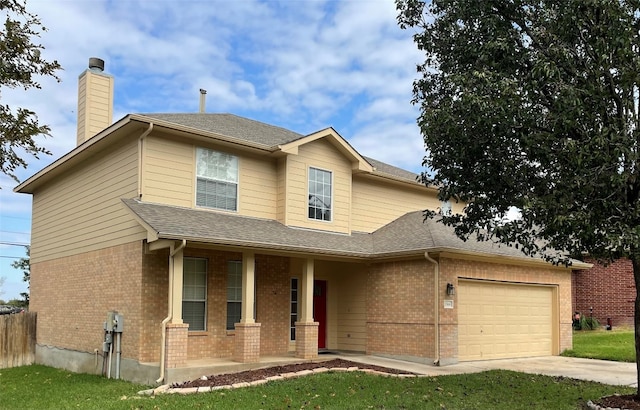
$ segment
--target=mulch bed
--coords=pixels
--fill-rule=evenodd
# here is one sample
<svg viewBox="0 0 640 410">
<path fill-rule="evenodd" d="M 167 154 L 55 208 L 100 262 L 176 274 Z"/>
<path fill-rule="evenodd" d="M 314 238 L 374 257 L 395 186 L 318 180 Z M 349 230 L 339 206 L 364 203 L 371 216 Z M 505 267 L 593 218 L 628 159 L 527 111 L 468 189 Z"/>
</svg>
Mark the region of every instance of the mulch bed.
<svg viewBox="0 0 640 410">
<path fill-rule="evenodd" d="M 250 370 L 232 373 L 206 376 L 206 380 L 200 379 L 179 383 L 175 383 L 170 386 L 172 388 L 211 387 L 229 385 L 244 382 L 251 382 L 282 374 L 297 372 L 305 370 L 311 370 L 324 367 L 327 368 L 341 368 L 358 367 L 358 369 L 369 369 L 390 374 L 416 374 L 407 371 L 379 366 L 360 363 L 342 359 L 334 359 L 321 362 L 298 363 Z"/>
<path fill-rule="evenodd" d="M 616 395 L 604 397 L 598 400 L 592 402 L 604 409 L 609 408 L 615 409 L 636 410 L 640 410 L 640 399 L 634 394 L 630 395 Z"/>
</svg>

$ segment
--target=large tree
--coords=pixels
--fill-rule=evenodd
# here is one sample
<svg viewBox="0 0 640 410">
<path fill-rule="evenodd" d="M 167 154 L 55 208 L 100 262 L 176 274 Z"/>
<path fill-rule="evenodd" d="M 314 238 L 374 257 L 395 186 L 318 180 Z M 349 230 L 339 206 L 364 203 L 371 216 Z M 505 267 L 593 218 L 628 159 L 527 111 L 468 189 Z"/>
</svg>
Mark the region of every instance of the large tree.
<svg viewBox="0 0 640 410">
<path fill-rule="evenodd" d="M 567 257 L 588 252 L 592 257 L 607 261 L 627 256 L 633 263 L 636 290 L 640 290 L 640 120 L 638 113 L 640 75 L 640 0 L 431 0 L 397 0 L 400 27 L 415 29 L 414 40 L 425 55 L 425 62 L 418 66 L 419 77 L 414 82 L 414 103 L 420 106 L 419 124 L 426 146 L 424 182 L 439 186 L 441 200 L 456 199 L 467 203 L 464 215 L 440 216 L 441 222 L 454 227 L 459 237 L 493 241 L 519 247 L 527 254 L 537 254 L 554 263 L 571 263 Z M 640 377 L 640 299 L 636 296 L 635 313 L 637 369 Z M 520 209 L 521 217 L 514 220 L 505 218 L 512 206 Z"/>
<path fill-rule="evenodd" d="M 60 81 L 55 72 L 61 68 L 57 61 L 49 62 L 42 58 L 41 51 L 45 48 L 40 44 L 34 41 L 46 30 L 37 16 L 27 11 L 24 0 L 0 0 L 0 12 L 5 15 L 4 27 L 0 32 L 0 101 L 2 87 L 27 89 L 32 88 L 40 88 L 39 77 L 50 76 Z M 38 145 L 34 139 L 37 135 L 50 136 L 50 128 L 46 125 L 39 124 L 36 113 L 26 108 L 20 107 L 13 108 L 6 104 L 0 103 L 0 171 L 5 174 L 17 180 L 14 171 L 19 167 L 26 168 L 27 164 L 23 157 L 25 153 L 37 157 L 41 154 L 50 154 L 46 149 Z"/>
</svg>

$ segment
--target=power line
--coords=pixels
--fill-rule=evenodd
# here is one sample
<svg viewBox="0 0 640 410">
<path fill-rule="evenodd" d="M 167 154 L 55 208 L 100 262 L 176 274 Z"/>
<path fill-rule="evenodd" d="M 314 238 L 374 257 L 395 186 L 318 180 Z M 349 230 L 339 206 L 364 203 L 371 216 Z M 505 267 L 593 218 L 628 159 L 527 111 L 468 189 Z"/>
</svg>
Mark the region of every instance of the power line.
<svg viewBox="0 0 640 410">
<path fill-rule="evenodd" d="M 26 235 L 30 235 L 30 232 L 26 232 L 10 231 L 0 230 L 0 233 L 8 233 L 17 234 Z"/>
<path fill-rule="evenodd" d="M 13 259 L 21 259 L 24 257 L 10 256 L 0 255 L 0 258 Z"/>
<path fill-rule="evenodd" d="M 10 242 L 0 242 L 0 245 L 16 246 L 20 246 L 27 247 L 31 245 L 28 243 Z"/>
</svg>

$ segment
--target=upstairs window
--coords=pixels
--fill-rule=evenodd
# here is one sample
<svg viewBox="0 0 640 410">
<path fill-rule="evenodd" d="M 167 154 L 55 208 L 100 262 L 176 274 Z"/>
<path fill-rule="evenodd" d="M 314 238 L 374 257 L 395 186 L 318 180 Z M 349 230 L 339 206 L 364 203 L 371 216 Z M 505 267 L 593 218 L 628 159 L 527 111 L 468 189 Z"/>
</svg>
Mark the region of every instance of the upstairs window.
<svg viewBox="0 0 640 410">
<path fill-rule="evenodd" d="M 450 201 L 442 201 L 441 204 L 440 213 L 444 216 L 451 216 L 452 214 L 452 205 Z"/>
<path fill-rule="evenodd" d="M 228 210 L 233 211 L 237 211 L 238 183 L 238 157 L 204 148 L 197 148 L 196 153 L 196 171 L 197 175 L 196 192 L 196 206 Z"/>
<path fill-rule="evenodd" d="M 332 193 L 332 173 L 329 171 L 322 170 L 315 168 L 309 168 L 309 173 L 308 218 L 323 221 L 331 221 Z"/>
</svg>

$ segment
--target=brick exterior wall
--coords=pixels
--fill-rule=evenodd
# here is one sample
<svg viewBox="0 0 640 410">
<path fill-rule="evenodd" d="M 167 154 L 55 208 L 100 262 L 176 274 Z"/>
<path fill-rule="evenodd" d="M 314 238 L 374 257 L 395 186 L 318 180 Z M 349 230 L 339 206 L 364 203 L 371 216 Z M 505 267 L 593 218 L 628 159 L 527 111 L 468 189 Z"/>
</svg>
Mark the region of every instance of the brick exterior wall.
<svg viewBox="0 0 640 410">
<path fill-rule="evenodd" d="M 143 249 L 141 241 L 81 254 L 31 264 L 31 300 L 30 309 L 38 313 L 37 343 L 41 345 L 52 346 L 68 350 L 93 353 L 95 348 L 101 352 L 104 338 L 103 324 L 109 311 L 116 311 L 122 314 L 124 319 L 124 331 L 122 335 L 122 358 L 138 359 L 144 331 L 145 313 L 142 307 L 142 261 Z M 159 338 L 156 343 L 159 351 Z"/>
<path fill-rule="evenodd" d="M 232 358 L 235 353 L 235 330 L 226 330 L 227 276 L 227 262 L 243 260 L 240 253 L 187 248 L 184 253 L 184 257 L 196 257 L 208 259 L 207 292 L 207 323 L 205 332 L 189 332 L 188 359 L 209 358 Z M 264 255 L 256 255 L 256 322 L 260 324 L 260 351 L 262 355 L 283 355 L 287 353 L 289 345 L 289 295 L 290 279 L 288 258 Z"/>
<path fill-rule="evenodd" d="M 142 255 L 142 281 L 143 285 L 141 290 L 142 294 L 142 314 L 141 334 L 138 358 L 141 362 L 159 362 L 161 351 L 161 323 L 168 313 L 168 296 L 169 276 L 168 272 L 169 250 L 165 249 Z"/>
<path fill-rule="evenodd" d="M 167 314 L 168 284 L 168 250 L 145 253 L 142 241 L 33 264 L 31 284 L 31 310 L 38 312 L 38 344 L 76 351 L 93 353 L 94 348 L 101 351 L 104 334 L 103 325 L 107 311 L 116 311 L 124 315 L 124 330 L 122 340 L 122 357 L 143 362 L 157 362 L 160 356 L 161 322 Z M 256 318 L 258 333 L 245 329 L 240 343 L 237 330 L 226 330 L 226 292 L 227 262 L 241 260 L 241 253 L 187 248 L 184 257 L 200 257 L 208 259 L 207 296 L 207 328 L 201 332 L 186 332 L 186 348 L 182 336 L 170 337 L 171 363 L 182 363 L 187 359 L 239 357 L 243 361 L 255 359 L 255 351 L 260 355 L 287 355 L 289 350 L 290 291 L 291 260 L 287 257 L 256 255 Z M 366 284 L 366 353 L 425 358 L 433 358 L 435 353 L 433 265 L 423 259 L 370 264 Z M 438 289 L 442 290 L 440 305 L 440 358 L 456 359 L 458 352 L 457 309 L 444 309 L 442 302 L 447 282 L 458 286 L 458 277 L 538 284 L 557 284 L 560 351 L 572 346 L 571 319 L 571 275 L 565 269 L 520 266 L 441 257 Z M 297 329 L 299 354 L 308 358 L 317 354 L 317 325 Z M 343 303 L 351 296 L 347 293 L 340 294 L 337 304 Z M 175 332 L 184 332 L 184 327 L 177 326 Z M 594 315 L 598 312 L 598 305 L 594 304 Z M 238 355 L 238 345 L 244 353 Z"/>
<path fill-rule="evenodd" d="M 369 275 L 367 287 L 368 292 L 367 311 L 367 353 L 400 356 L 412 356 L 418 358 L 434 358 L 435 353 L 434 310 L 434 266 L 425 260 L 414 261 L 391 262 L 372 265 Z M 447 282 L 458 286 L 458 278 L 495 280 L 499 281 L 538 284 L 558 284 L 558 322 L 559 352 L 572 347 L 571 318 L 571 276 L 568 270 L 550 267 L 543 268 L 484 262 L 461 259 L 441 258 L 439 282 L 436 288 L 441 290 L 439 307 L 440 359 L 445 362 L 457 362 L 458 350 L 457 303 L 456 296 L 447 297 L 445 291 Z M 454 299 L 454 309 L 445 309 L 443 299 Z"/>
<path fill-rule="evenodd" d="M 124 315 L 124 330 L 122 340 L 122 356 L 142 362 L 158 362 L 161 351 L 161 322 L 168 314 L 168 249 L 145 253 L 142 241 L 105 249 L 33 264 L 31 287 L 31 310 L 39 313 L 38 343 L 76 351 L 93 353 L 95 348 L 102 352 L 103 326 L 107 312 L 114 310 Z M 235 349 L 235 331 L 226 331 L 227 261 L 242 260 L 241 253 L 186 248 L 185 257 L 202 257 L 208 259 L 207 308 L 207 330 L 203 332 L 187 332 L 186 359 L 233 357 Z M 289 346 L 289 259 L 284 257 L 256 255 L 257 322 L 261 322 L 260 352 L 264 355 L 287 354 Z"/>
<path fill-rule="evenodd" d="M 432 296 L 434 279 L 432 265 L 423 259 L 419 260 L 381 263 L 372 265 L 369 273 L 367 285 L 367 354 L 384 354 L 402 356 L 433 358 L 434 354 L 434 305 Z"/>
<path fill-rule="evenodd" d="M 256 321 L 261 324 L 260 350 L 262 355 L 285 355 L 289 349 L 290 327 L 290 291 L 289 258 L 263 255 L 256 255 L 256 290 L 257 298 Z"/>
<path fill-rule="evenodd" d="M 573 311 L 579 312 L 588 317 L 590 313 L 590 307 L 593 307 L 593 316 L 599 320 L 602 325 L 606 324 L 607 318 L 611 318 L 614 326 L 633 326 L 634 304 L 636 293 L 631 260 L 626 259 L 619 259 L 606 266 L 594 260 L 586 260 L 586 262 L 595 264 L 591 269 L 575 271 L 573 275 Z"/>
</svg>

